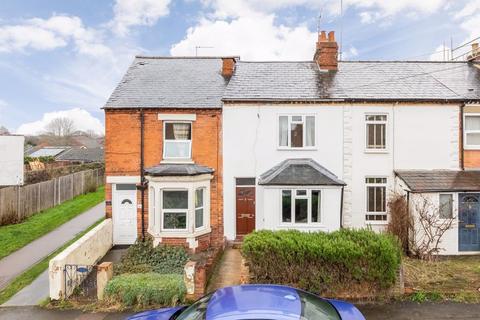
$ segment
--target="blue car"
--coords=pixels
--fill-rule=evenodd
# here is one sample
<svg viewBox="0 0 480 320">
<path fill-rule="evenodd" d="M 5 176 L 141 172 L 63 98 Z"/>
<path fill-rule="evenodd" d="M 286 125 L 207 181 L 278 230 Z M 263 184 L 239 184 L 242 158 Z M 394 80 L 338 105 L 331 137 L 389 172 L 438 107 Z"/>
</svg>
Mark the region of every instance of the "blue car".
<svg viewBox="0 0 480 320">
<path fill-rule="evenodd" d="M 310 293 L 287 286 L 273 285 L 243 285 L 241 286 L 225 287 L 203 297 L 188 307 L 178 307 L 159 309 L 140 313 L 127 318 L 131 320 L 248 320 L 261 319 L 268 320 L 366 320 L 357 308 L 351 304 L 343 301 L 324 299 Z"/>
</svg>

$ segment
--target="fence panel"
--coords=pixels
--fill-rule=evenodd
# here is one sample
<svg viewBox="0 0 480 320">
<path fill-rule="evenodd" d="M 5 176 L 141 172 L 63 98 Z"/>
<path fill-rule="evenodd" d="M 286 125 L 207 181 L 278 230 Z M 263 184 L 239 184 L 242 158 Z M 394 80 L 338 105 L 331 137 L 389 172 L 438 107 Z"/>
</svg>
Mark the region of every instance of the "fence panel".
<svg viewBox="0 0 480 320">
<path fill-rule="evenodd" d="M 71 174 L 50 180 L 20 187 L 8 187 L 0 189 L 0 225 L 4 225 L 19 222 L 28 217 L 43 210 L 47 209 L 71 199 L 78 195 L 93 191 L 95 186 L 97 187 L 104 184 L 104 169 L 92 169 Z"/>
</svg>

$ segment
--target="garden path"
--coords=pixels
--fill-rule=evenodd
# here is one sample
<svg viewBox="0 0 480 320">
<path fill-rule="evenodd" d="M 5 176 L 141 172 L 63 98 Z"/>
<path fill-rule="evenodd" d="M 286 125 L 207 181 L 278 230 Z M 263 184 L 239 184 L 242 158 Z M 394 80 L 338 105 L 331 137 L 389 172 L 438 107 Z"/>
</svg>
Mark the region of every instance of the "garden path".
<svg viewBox="0 0 480 320">
<path fill-rule="evenodd" d="M 239 249 L 235 248 L 231 248 L 227 247 L 225 250 L 219 264 L 213 274 L 207 289 L 207 292 L 211 292 L 222 287 L 238 285 L 242 283 L 242 256 Z"/>
</svg>

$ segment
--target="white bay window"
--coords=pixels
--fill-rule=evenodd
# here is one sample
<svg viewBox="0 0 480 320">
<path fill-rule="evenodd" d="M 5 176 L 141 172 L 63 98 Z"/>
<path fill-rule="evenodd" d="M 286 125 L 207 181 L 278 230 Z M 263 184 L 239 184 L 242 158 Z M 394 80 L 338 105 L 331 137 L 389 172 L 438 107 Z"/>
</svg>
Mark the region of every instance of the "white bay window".
<svg viewBox="0 0 480 320">
<path fill-rule="evenodd" d="M 282 210 L 281 217 L 281 222 L 284 224 L 298 224 L 321 223 L 321 190 L 297 189 L 285 189 L 281 191 Z"/>
</svg>

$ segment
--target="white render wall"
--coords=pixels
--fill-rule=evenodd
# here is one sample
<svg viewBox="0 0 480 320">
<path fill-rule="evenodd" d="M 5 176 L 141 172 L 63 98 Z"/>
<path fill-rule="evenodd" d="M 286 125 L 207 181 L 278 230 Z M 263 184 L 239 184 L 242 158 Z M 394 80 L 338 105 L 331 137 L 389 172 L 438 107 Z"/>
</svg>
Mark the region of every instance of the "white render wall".
<svg viewBox="0 0 480 320">
<path fill-rule="evenodd" d="M 344 195 L 344 225 L 352 227 L 365 227 L 366 195 L 365 176 L 380 176 L 388 178 L 387 193 L 394 190 L 394 169 L 459 169 L 459 105 L 420 104 L 266 104 L 226 104 L 223 109 L 224 209 L 224 226 L 227 239 L 235 239 L 235 177 L 258 177 L 278 163 L 289 158 L 311 158 L 335 174 L 347 184 Z M 278 150 L 278 114 L 299 115 L 316 114 L 316 150 Z M 365 115 L 371 113 L 388 115 L 387 134 L 387 153 L 368 153 L 365 149 Z M 274 218 L 266 215 L 279 215 L 274 210 L 276 196 L 269 191 L 263 192 L 263 187 L 256 186 L 256 228 L 273 228 L 272 222 Z M 384 224 L 373 225 L 374 229 L 382 229 Z"/>
<path fill-rule="evenodd" d="M 0 179 L 0 186 L 23 185 L 24 177 L 24 136 L 16 135 L 0 135 L 0 166 L 1 170 Z"/>
</svg>

